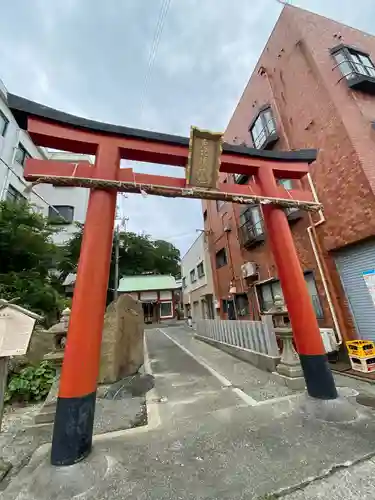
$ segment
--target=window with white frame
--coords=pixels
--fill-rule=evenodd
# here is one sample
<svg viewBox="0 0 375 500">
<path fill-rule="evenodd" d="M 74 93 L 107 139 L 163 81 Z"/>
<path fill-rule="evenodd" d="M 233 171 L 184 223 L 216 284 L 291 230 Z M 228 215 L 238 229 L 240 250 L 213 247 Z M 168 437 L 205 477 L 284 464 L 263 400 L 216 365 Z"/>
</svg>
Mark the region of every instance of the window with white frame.
<svg viewBox="0 0 375 500">
<path fill-rule="evenodd" d="M 359 75 L 372 77 L 375 78 L 375 67 L 372 61 L 368 55 L 357 50 L 349 47 L 342 46 L 341 48 L 333 52 L 333 55 L 341 72 L 345 78 L 349 80 L 354 78 Z"/>
<path fill-rule="evenodd" d="M 203 262 L 200 262 L 197 267 L 198 278 L 202 278 L 205 275 L 204 266 Z"/>
<path fill-rule="evenodd" d="M 6 200 L 10 202 L 17 203 L 26 201 L 26 197 L 13 186 L 9 184 L 6 195 Z"/>
<path fill-rule="evenodd" d="M 197 281 L 196 274 L 196 270 L 194 269 L 190 271 L 190 282 L 193 283 Z"/>
<path fill-rule="evenodd" d="M 160 318 L 168 318 L 173 317 L 173 306 L 172 302 L 167 301 L 165 302 L 160 302 Z"/>
<path fill-rule="evenodd" d="M 21 165 L 24 166 L 27 159 L 31 158 L 31 156 L 22 145 L 23 144 L 19 143 L 16 152 L 15 157 L 15 161 Z"/>
<path fill-rule="evenodd" d="M 268 138 L 272 135 L 276 133 L 276 126 L 274 118 L 272 113 L 271 108 L 266 108 L 260 112 L 258 116 L 250 127 L 249 131 L 251 135 L 254 147 L 258 149 L 262 149 L 266 144 Z"/>
<path fill-rule="evenodd" d="M 0 111 L 0 136 L 5 136 L 9 121 L 4 114 Z"/>
<path fill-rule="evenodd" d="M 69 224 L 73 223 L 74 219 L 74 206 L 56 205 L 49 208 L 48 218 L 50 224 Z"/>
</svg>

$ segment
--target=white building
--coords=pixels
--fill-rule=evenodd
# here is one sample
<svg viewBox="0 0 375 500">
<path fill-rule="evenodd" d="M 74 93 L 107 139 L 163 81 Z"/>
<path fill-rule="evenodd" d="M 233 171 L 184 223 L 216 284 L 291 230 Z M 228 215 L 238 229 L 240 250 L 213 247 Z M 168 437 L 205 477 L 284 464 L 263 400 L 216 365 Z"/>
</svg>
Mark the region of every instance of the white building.
<svg viewBox="0 0 375 500">
<path fill-rule="evenodd" d="M 31 191 L 25 189 L 29 184 L 24 180 L 23 172 L 26 159 L 31 157 L 41 159 L 51 158 L 63 161 L 74 161 L 85 160 L 93 163 L 93 157 L 62 152 L 50 152 L 35 145 L 26 131 L 19 128 L 18 124 L 7 106 L 7 90 L 0 79 L 0 200 L 18 200 L 27 199 L 34 205 L 36 210 L 50 219 L 51 224 L 58 224 L 61 229 L 54 237 L 55 243 L 60 244 L 70 238 L 76 229 L 75 222 L 84 223 L 87 209 L 89 190 L 81 188 L 55 187 L 51 185 L 41 184 L 33 187 Z"/>
<path fill-rule="evenodd" d="M 49 184 L 36 185 L 34 189 L 52 204 L 44 210 L 44 215 L 48 216 L 51 222 L 59 223 L 61 230 L 53 236 L 56 244 L 61 244 L 70 239 L 77 230 L 76 222 L 80 223 L 84 223 L 88 204 L 89 194 L 89 189 L 77 187 L 65 187 L 53 186 Z M 95 160 L 92 156 L 63 152 L 53 152 L 48 154 L 50 159 L 70 162 L 89 161 L 93 164 Z"/>
<path fill-rule="evenodd" d="M 215 318 L 215 302 L 212 272 L 206 235 L 202 232 L 183 257 L 181 262 L 182 274 L 182 288 L 185 317 L 190 313 L 194 322 L 201 318 Z"/>
</svg>

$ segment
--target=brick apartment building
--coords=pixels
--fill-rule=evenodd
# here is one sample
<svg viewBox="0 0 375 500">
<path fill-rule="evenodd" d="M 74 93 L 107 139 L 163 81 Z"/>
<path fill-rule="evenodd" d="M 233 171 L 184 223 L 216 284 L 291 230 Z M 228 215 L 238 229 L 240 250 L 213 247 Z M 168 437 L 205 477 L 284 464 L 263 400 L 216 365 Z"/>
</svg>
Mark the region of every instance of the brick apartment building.
<svg viewBox="0 0 375 500">
<path fill-rule="evenodd" d="M 318 160 L 311 165 L 311 182 L 306 178 L 304 189 L 312 186 L 324 208 L 323 213 L 311 216 L 295 209 L 288 212 L 288 217 L 315 311 L 321 327 L 332 327 L 344 338 L 375 338 L 375 288 L 373 278 L 375 272 L 375 84 L 375 37 L 287 4 L 283 10 L 229 123 L 224 136 L 226 143 L 245 144 L 250 147 L 279 150 L 318 148 Z M 271 306 L 275 296 L 282 293 L 262 221 L 262 208 L 218 202 L 203 201 L 203 213 L 205 228 L 209 235 L 211 260 L 216 295 L 221 304 L 220 315 L 226 318 L 230 288 L 234 286 L 238 316 L 256 318 Z M 249 179 L 243 175 L 221 174 L 224 182 L 248 183 Z M 282 183 L 287 191 L 296 181 L 285 179 Z"/>
</svg>

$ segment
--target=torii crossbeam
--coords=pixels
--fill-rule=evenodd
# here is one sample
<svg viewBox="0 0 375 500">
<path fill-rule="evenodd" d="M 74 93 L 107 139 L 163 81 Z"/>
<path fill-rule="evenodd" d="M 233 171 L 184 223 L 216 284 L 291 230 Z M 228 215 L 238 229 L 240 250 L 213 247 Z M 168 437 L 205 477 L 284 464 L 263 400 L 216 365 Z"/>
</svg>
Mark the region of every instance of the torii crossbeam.
<svg viewBox="0 0 375 500">
<path fill-rule="evenodd" d="M 120 169 L 120 160 L 124 159 L 185 167 L 191 160 L 191 142 L 186 138 L 117 126 L 84 119 L 64 113 L 8 93 L 8 104 L 19 125 L 27 130 L 37 145 L 66 151 L 96 155 L 94 167 L 86 162 L 70 163 L 47 160 L 27 159 L 24 175 L 26 180 L 33 182 L 46 182 L 54 185 L 87 187 L 91 189 L 78 268 L 58 398 L 53 437 L 51 460 L 53 465 L 69 465 L 81 460 L 91 452 L 93 425 L 103 323 L 105 311 L 117 191 L 142 192 L 164 196 L 216 199 L 245 204 L 257 202 L 262 204 L 266 228 L 292 325 L 294 337 L 304 374 L 309 395 L 321 399 L 335 399 L 337 392 L 327 361 L 317 321 L 296 251 L 284 207 L 298 207 L 312 212 L 321 208 L 310 192 L 301 189 L 288 192 L 277 183 L 277 179 L 302 179 L 309 171 L 309 166 L 316 158 L 316 150 L 306 150 L 287 152 L 265 151 L 223 143 L 220 158 L 220 172 L 253 176 L 255 180 L 246 185 L 231 184 L 199 185 L 199 179 L 193 186 L 185 179 L 136 173 L 130 168 Z"/>
</svg>

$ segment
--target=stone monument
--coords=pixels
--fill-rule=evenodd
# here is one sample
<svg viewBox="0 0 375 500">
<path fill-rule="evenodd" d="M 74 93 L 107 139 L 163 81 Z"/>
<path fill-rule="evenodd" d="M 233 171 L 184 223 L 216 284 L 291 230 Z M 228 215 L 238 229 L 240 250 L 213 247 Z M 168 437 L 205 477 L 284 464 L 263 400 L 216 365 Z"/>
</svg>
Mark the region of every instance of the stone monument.
<svg viewBox="0 0 375 500">
<path fill-rule="evenodd" d="M 127 376 L 135 374 L 144 363 L 144 347 L 143 343 L 144 333 L 144 323 L 143 310 L 140 302 L 134 299 L 129 294 L 122 294 L 116 301 L 111 303 L 107 308 L 105 315 L 102 341 L 100 367 L 99 383 L 113 383 Z"/>
<path fill-rule="evenodd" d="M 144 363 L 143 340 L 144 333 L 143 310 L 141 304 L 129 295 L 121 295 L 116 301 L 109 305 L 105 314 L 101 351 L 99 384 L 111 384 L 127 376 L 135 374 Z M 53 423 L 55 414 L 60 378 L 61 367 L 63 362 L 65 346 L 70 316 L 70 309 L 65 309 L 62 313 L 60 322 L 52 326 L 47 333 L 53 337 L 53 350 L 46 354 L 43 359 L 50 361 L 56 366 L 56 376 L 50 391 L 40 412 L 35 419 L 36 424 Z"/>
</svg>

